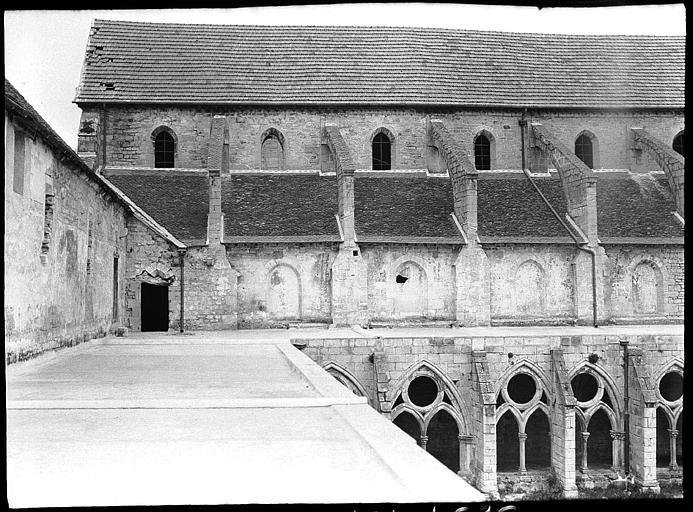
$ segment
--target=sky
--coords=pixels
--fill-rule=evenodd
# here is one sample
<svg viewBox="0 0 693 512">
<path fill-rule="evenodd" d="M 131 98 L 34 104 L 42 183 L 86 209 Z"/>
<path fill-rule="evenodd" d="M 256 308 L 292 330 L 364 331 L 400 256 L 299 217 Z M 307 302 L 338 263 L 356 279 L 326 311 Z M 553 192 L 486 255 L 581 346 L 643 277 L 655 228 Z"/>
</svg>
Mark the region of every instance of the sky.
<svg viewBox="0 0 693 512">
<path fill-rule="evenodd" d="M 532 7 L 418 3 L 386 4 L 373 3 L 267 7 L 249 7 L 233 9 L 186 9 L 148 10 L 4 11 L 5 76 L 70 146 L 76 149 L 80 110 L 73 102 L 92 20 L 96 18 L 118 20 L 187 23 L 277 25 L 315 25 L 408 26 L 540 33 L 685 35 L 685 9 L 683 4 L 587 8 L 551 8 L 539 9 Z"/>
</svg>

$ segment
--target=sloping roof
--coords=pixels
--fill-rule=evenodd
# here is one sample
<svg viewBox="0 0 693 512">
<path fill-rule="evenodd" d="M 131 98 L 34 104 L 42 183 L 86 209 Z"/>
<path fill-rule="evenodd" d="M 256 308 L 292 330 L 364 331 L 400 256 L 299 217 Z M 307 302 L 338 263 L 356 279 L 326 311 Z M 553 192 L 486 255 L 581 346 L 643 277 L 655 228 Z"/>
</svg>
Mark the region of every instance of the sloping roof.
<svg viewBox="0 0 693 512">
<path fill-rule="evenodd" d="M 364 27 L 287 27 L 171 24 L 94 20 L 75 102 L 126 102 L 229 104 L 396 104 L 519 107 L 616 108 L 682 108 L 684 104 L 684 59 L 685 37 L 642 36 L 599 36 L 509 33 L 423 28 Z"/>
<path fill-rule="evenodd" d="M 339 227 L 335 215 L 338 211 L 337 200 L 337 184 L 335 176 L 328 177 L 313 175 L 268 174 L 243 175 L 227 175 L 222 177 L 222 210 L 224 214 L 224 241 L 230 242 L 253 241 L 340 241 Z"/>
<path fill-rule="evenodd" d="M 503 238 L 561 238 L 572 242 L 570 235 L 558 221 L 525 176 L 521 174 L 480 173 L 477 184 L 478 224 L 478 232 L 481 242 Z M 567 207 L 560 179 L 556 173 L 550 177 L 533 178 L 536 184 L 557 212 L 564 218 Z"/>
<path fill-rule="evenodd" d="M 415 238 L 424 239 L 446 239 L 450 242 L 463 243 L 463 238 L 450 215 L 453 211 L 452 189 L 449 178 L 428 179 L 424 178 L 398 177 L 377 178 L 358 177 L 354 181 L 355 228 L 358 241 L 397 241 L 408 242 Z"/>
<path fill-rule="evenodd" d="M 205 244 L 207 236 L 207 218 L 209 207 L 209 181 L 206 171 L 191 175 L 177 175 L 163 171 L 134 171 L 128 173 L 108 175 L 107 179 L 115 185 L 136 204 L 178 239 L 189 245 Z"/>
<path fill-rule="evenodd" d="M 623 172 L 621 173 L 597 173 L 597 205 L 599 238 L 603 241 L 607 238 L 631 238 L 644 237 L 651 238 L 684 237 L 684 229 L 672 213 L 676 211 L 676 205 L 665 174 L 652 174 L 646 173 L 640 174 Z"/>
</svg>

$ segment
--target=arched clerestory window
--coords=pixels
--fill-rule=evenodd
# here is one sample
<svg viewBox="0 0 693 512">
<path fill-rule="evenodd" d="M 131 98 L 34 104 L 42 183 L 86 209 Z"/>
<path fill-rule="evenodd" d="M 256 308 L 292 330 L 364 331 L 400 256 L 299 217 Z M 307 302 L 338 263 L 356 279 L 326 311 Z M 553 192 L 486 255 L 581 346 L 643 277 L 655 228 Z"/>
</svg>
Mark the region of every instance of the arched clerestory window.
<svg viewBox="0 0 693 512">
<path fill-rule="evenodd" d="M 175 167 L 175 140 L 173 134 L 166 128 L 156 130 L 154 136 L 154 164 L 155 168 L 171 168 Z"/>
<path fill-rule="evenodd" d="M 575 141 L 575 154 L 585 165 L 591 169 L 594 168 L 594 155 L 595 151 L 593 140 L 594 142 L 594 137 L 587 133 L 581 133 Z"/>
<path fill-rule="evenodd" d="M 674 137 L 672 146 L 674 150 L 680 154 L 685 157 L 684 131 L 683 129 Z"/>
<path fill-rule="evenodd" d="M 374 136 L 372 140 L 372 170 L 391 170 L 392 166 L 392 140 L 381 128 Z"/>
<path fill-rule="evenodd" d="M 485 134 L 481 132 L 474 140 L 474 148 L 475 166 L 477 170 L 491 170 L 491 139 Z"/>
</svg>

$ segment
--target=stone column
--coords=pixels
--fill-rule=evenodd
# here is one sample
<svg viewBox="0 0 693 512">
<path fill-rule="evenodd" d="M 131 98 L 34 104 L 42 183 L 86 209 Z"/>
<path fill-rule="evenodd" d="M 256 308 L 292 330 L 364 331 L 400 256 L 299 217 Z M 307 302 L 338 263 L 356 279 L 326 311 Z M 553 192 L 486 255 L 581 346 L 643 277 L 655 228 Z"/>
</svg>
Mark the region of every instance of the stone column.
<svg viewBox="0 0 693 512">
<path fill-rule="evenodd" d="M 616 473 L 620 473 L 623 468 L 622 453 L 622 443 L 625 438 L 625 433 L 613 430 L 610 430 L 610 435 L 612 439 L 612 470 Z"/>
<path fill-rule="evenodd" d="M 519 446 L 519 470 L 520 474 L 526 474 L 525 451 L 525 442 L 528 437 L 526 433 L 518 432 Z"/>
<path fill-rule="evenodd" d="M 428 436 L 424 435 L 421 435 L 420 438 L 420 446 L 425 450 L 427 450 L 427 446 Z"/>
<path fill-rule="evenodd" d="M 588 439 L 591 433 L 588 432 L 580 432 L 583 440 L 583 449 L 582 453 L 581 466 L 580 468 L 583 473 L 587 471 L 588 467 L 587 454 Z"/>
<path fill-rule="evenodd" d="M 675 472 L 679 470 L 676 457 L 676 440 L 679 432 L 675 429 L 668 429 L 670 436 L 670 463 L 669 467 L 670 471 Z"/>
</svg>

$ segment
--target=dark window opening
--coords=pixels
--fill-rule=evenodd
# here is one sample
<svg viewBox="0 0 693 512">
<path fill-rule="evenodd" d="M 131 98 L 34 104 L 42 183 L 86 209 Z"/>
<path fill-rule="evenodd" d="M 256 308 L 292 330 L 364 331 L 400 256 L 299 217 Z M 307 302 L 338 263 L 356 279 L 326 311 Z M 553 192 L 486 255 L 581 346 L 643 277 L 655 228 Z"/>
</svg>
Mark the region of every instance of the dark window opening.
<svg viewBox="0 0 693 512">
<path fill-rule="evenodd" d="M 532 377 L 525 373 L 521 373 L 512 377 L 508 383 L 507 388 L 507 392 L 510 398 L 515 402 L 519 404 L 523 404 L 529 402 L 534 396 L 536 392 L 536 382 Z"/>
<path fill-rule="evenodd" d="M 415 418 L 410 414 L 406 413 L 402 413 L 396 417 L 393 421 L 393 423 L 410 436 L 420 445 L 420 437 L 421 433 L 419 425 Z"/>
<path fill-rule="evenodd" d="M 546 393 L 544 392 L 543 391 L 540 400 L 540 401 L 547 405 L 549 405 L 548 399 Z"/>
<path fill-rule="evenodd" d="M 373 170 L 391 170 L 391 140 L 383 133 L 379 133 L 373 138 L 372 147 L 372 164 Z"/>
<path fill-rule="evenodd" d="M 164 285 L 155 285 L 147 283 L 142 283 L 141 288 L 141 329 L 143 332 L 162 331 L 167 331 L 169 322 L 168 287 Z"/>
<path fill-rule="evenodd" d="M 502 393 L 498 393 L 497 401 L 496 403 L 497 407 L 505 403 L 505 400 Z"/>
<path fill-rule="evenodd" d="M 609 392 L 606 388 L 603 393 L 601 401 L 613 409 L 612 401 Z"/>
<path fill-rule="evenodd" d="M 661 408 L 657 408 L 656 415 L 656 467 L 669 467 L 671 456 L 670 433 L 670 425 L 667 416 Z"/>
<path fill-rule="evenodd" d="M 112 316 L 114 323 L 118 320 L 119 309 L 118 305 L 119 285 L 118 275 L 119 273 L 119 260 L 118 256 L 114 256 L 113 261 L 113 293 Z"/>
<path fill-rule="evenodd" d="M 592 469 L 601 468 L 609 468 L 612 464 L 612 441 L 610 431 L 612 429 L 610 421 L 607 414 L 603 409 L 599 409 L 590 419 L 588 427 L 589 436 L 587 446 L 587 455 L 588 467 Z"/>
<path fill-rule="evenodd" d="M 13 187 L 13 191 L 19 194 L 23 194 L 24 189 L 25 171 L 25 137 L 23 133 L 15 130 L 14 149 L 14 166 Z"/>
<path fill-rule="evenodd" d="M 593 146 L 592 141 L 589 136 L 583 134 L 578 137 L 575 142 L 575 154 L 589 169 L 593 168 Z"/>
<path fill-rule="evenodd" d="M 489 138 L 481 133 L 474 141 L 475 164 L 476 170 L 490 170 L 491 166 L 491 146 Z"/>
<path fill-rule="evenodd" d="M 551 449 L 550 428 L 548 419 L 545 413 L 537 409 L 530 417 L 526 424 L 525 429 L 527 436 L 525 444 L 526 469 L 536 469 L 547 468 L 551 466 Z"/>
<path fill-rule="evenodd" d="M 353 256 L 357 257 L 359 254 L 358 250 L 353 250 L 353 253 L 352 251 Z"/>
<path fill-rule="evenodd" d="M 571 385 L 575 398 L 580 402 L 587 402 L 593 399 L 596 395 L 598 391 L 598 383 L 594 376 L 593 376 L 588 373 L 581 373 L 572 378 Z"/>
<path fill-rule="evenodd" d="M 408 395 L 411 402 L 420 407 L 424 407 L 429 405 L 434 402 L 438 394 L 438 386 L 431 378 L 424 376 L 418 376 L 409 384 L 408 391 Z"/>
<path fill-rule="evenodd" d="M 519 431 L 517 423 L 512 413 L 506 412 L 499 420 L 496 427 L 497 459 L 497 470 L 503 472 L 514 472 L 519 470 L 519 440 L 518 435 Z"/>
<path fill-rule="evenodd" d="M 457 473 L 460 468 L 459 464 L 460 460 L 459 454 L 460 444 L 458 436 L 458 429 L 456 421 L 447 411 L 441 410 L 432 418 L 427 428 L 426 434 L 428 438 L 426 449 L 433 456 L 451 470 Z"/>
<path fill-rule="evenodd" d="M 397 274 L 396 279 L 396 283 L 401 284 L 406 283 L 406 282 L 408 279 L 409 278 L 401 275 L 402 274 Z"/>
<path fill-rule="evenodd" d="M 450 405 L 452 405 L 452 403 L 446 392 L 444 392 L 442 402 L 446 403 Z"/>
<path fill-rule="evenodd" d="M 674 138 L 672 146 L 674 150 L 680 154 L 685 157 L 684 131 L 680 131 Z"/>
<path fill-rule="evenodd" d="M 393 408 L 397 407 L 399 405 L 404 403 L 403 399 L 401 394 L 399 394 L 392 407 Z"/>
<path fill-rule="evenodd" d="M 660 393 L 665 400 L 672 402 L 678 400 L 683 394 L 683 386 L 684 382 L 683 377 L 679 372 L 670 372 L 664 375 L 660 381 L 659 387 Z"/>
<path fill-rule="evenodd" d="M 172 135 L 165 131 L 163 131 L 155 136 L 155 168 L 173 168 L 174 166 L 175 143 Z"/>
</svg>

